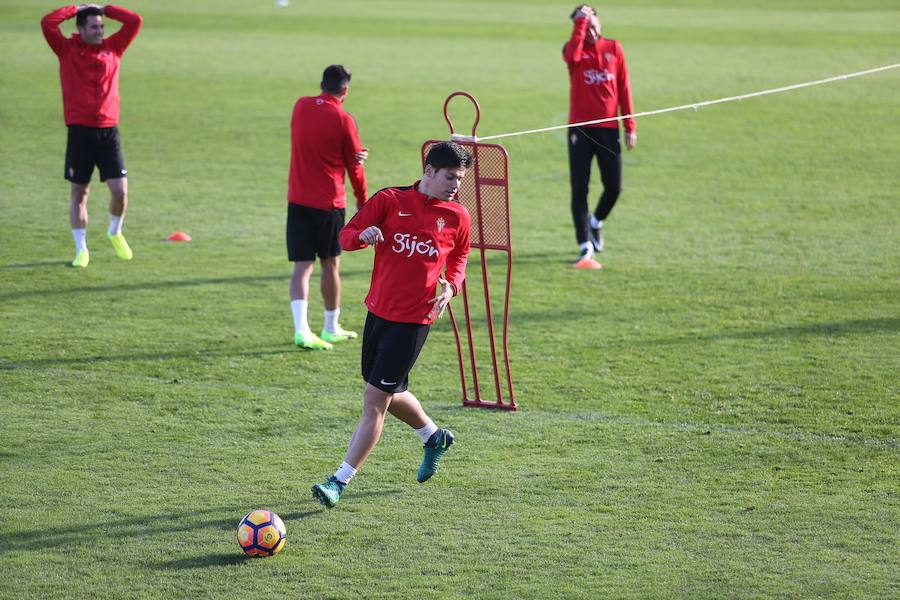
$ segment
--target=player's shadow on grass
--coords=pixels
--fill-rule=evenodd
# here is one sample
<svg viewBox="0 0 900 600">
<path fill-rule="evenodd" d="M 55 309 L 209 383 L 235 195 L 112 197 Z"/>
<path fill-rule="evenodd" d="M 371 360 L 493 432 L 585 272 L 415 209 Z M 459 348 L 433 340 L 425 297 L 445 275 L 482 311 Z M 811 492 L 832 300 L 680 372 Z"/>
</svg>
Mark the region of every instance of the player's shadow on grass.
<svg viewBox="0 0 900 600">
<path fill-rule="evenodd" d="M 234 357 L 241 356 L 249 358 L 260 358 L 280 354 L 294 354 L 298 352 L 294 346 L 279 343 L 276 349 L 257 350 L 247 349 L 237 349 L 229 351 L 207 348 L 197 348 L 176 352 L 145 353 L 100 355 L 88 355 L 81 357 L 64 357 L 48 358 L 7 362 L 0 360 L 0 370 L 14 370 L 22 368 L 63 367 L 68 365 L 91 364 L 99 362 L 163 361 L 176 359 L 195 358 L 200 354 L 204 357 Z"/>
<path fill-rule="evenodd" d="M 219 530 L 224 537 L 233 536 L 243 513 L 236 512 L 234 506 L 185 511 L 181 513 L 169 512 L 157 515 L 146 515 L 116 519 L 105 519 L 94 522 L 84 522 L 68 527 L 30 528 L 24 531 L 10 531 L 8 521 L 0 534 L 0 555 L 17 551 L 41 550 L 49 548 L 62 547 L 69 548 L 92 540 L 115 539 L 120 543 L 129 538 L 143 538 L 157 536 L 170 537 L 181 532 L 210 529 Z M 290 532 L 292 523 L 324 514 L 327 510 L 316 503 L 311 496 L 302 500 L 303 504 L 310 506 L 310 510 L 279 513 Z M 216 562 L 216 557 L 224 554 L 178 560 L 171 564 L 164 563 L 158 566 L 166 568 L 183 568 L 230 563 Z M 353 493 L 354 498 L 400 494 L 399 488 Z M 97 511 L 97 515 L 102 515 L 102 511 Z"/>
<path fill-rule="evenodd" d="M 61 260 L 51 260 L 49 261 L 39 261 L 27 263 L 22 263 L 4 264 L 0 265 L 0 269 L 13 269 L 36 268 L 49 267 L 70 266 L 69 262 Z"/>
<path fill-rule="evenodd" d="M 189 557 L 156 563 L 149 565 L 149 566 L 156 569 L 173 570 L 196 569 L 212 567 L 227 566 L 238 564 L 242 564 L 255 559 L 244 554 L 236 547 L 235 552 L 229 553 L 218 553 L 209 555 L 194 557 Z"/>
<path fill-rule="evenodd" d="M 66 287 L 65 285 L 48 289 L 29 289 L 0 293 L 0 301 L 11 300 L 33 297 L 44 297 L 56 295 L 117 292 L 130 292 L 148 290 L 174 289 L 212 285 L 251 285 L 268 281 L 286 282 L 290 280 L 291 274 L 288 270 L 282 273 L 266 275 L 250 275 L 227 277 L 198 278 L 178 280 L 160 281 L 143 281 L 131 283 L 121 283 L 91 286 Z M 62 262 L 43 262 L 0 265 L 0 268 L 26 268 L 30 267 L 58 265 Z M 346 279 L 356 276 L 367 276 L 368 272 L 363 269 L 355 269 L 342 266 L 341 273 L 342 279 Z"/>
<path fill-rule="evenodd" d="M 173 289 L 211 285 L 252 285 L 260 282 L 271 281 L 289 281 L 290 273 L 267 275 L 255 275 L 228 277 L 201 278 L 163 281 L 143 281 L 131 283 L 121 283 L 91 286 L 67 287 L 63 285 L 58 287 L 47 289 L 33 289 L 12 291 L 0 294 L 0 300 L 14 300 L 31 297 L 44 297 L 54 295 L 119 292 L 131 292 L 149 290 Z"/>
<path fill-rule="evenodd" d="M 725 331 L 719 331 L 711 333 L 700 332 L 695 335 L 681 335 L 663 338 L 637 339 L 633 343 L 643 345 L 678 345 L 690 343 L 726 340 L 751 340 L 771 338 L 796 338 L 814 336 L 841 336 L 878 333 L 893 333 L 900 332 L 900 318 L 874 318 L 801 324 L 768 328 Z"/>
<path fill-rule="evenodd" d="M 159 515 L 149 515 L 119 519 L 106 519 L 96 522 L 85 522 L 69 527 L 34 529 L 26 531 L 3 531 L 0 535 L 0 555 L 13 551 L 28 550 L 38 550 L 50 547 L 72 546 L 87 539 L 111 537 L 120 540 L 132 537 L 143 537 L 176 533 L 202 529 L 220 529 L 224 532 L 233 532 L 242 515 L 235 512 L 235 507 L 214 508 L 188 511 L 181 513 L 167 513 Z M 301 512 L 287 513 L 281 515 L 285 522 L 295 521 L 319 514 L 321 510 L 315 509 Z M 218 517 L 212 515 L 227 515 L 227 517 Z M 309 502 L 312 506 L 314 501 L 311 497 Z"/>
<path fill-rule="evenodd" d="M 796 338 L 810 336 L 840 336 L 877 333 L 900 333 L 900 318 L 881 318 L 857 319 L 779 326 L 758 329 L 751 327 L 744 329 L 706 330 L 663 337 L 645 336 L 634 334 L 623 340 L 602 341 L 602 346 L 611 347 L 664 344 L 669 345 L 725 340 L 747 340 L 771 338 Z M 513 312 L 509 321 L 514 325 L 518 322 L 531 323 L 544 321 L 551 322 L 570 319 L 575 323 L 582 315 L 576 311 L 562 309 L 557 311 L 539 310 Z"/>
<path fill-rule="evenodd" d="M 258 560 L 242 554 L 238 548 L 232 553 L 217 553 L 170 560 L 149 564 L 151 568 L 163 570 L 175 570 L 196 569 L 241 564 Z M 315 515 L 327 513 L 328 509 L 321 507 L 319 509 L 295 513 L 288 513 L 280 515 L 285 523 L 288 531 L 288 544 L 291 539 L 292 521 L 298 521 Z M 401 490 L 395 489 L 353 493 L 353 498 L 399 494 Z"/>
</svg>

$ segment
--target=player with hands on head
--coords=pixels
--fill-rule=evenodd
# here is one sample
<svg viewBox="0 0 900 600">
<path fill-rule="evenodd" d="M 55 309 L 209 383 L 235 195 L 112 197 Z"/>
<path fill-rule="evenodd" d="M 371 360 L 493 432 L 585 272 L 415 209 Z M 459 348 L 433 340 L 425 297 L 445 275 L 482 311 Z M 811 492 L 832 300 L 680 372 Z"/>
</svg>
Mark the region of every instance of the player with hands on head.
<svg viewBox="0 0 900 600">
<path fill-rule="evenodd" d="M 374 262 L 369 293 L 365 300 L 368 311 L 363 337 L 361 365 L 365 385 L 362 413 L 343 462 L 334 474 L 322 483 L 313 486 L 312 493 L 321 503 L 330 508 L 336 505 L 344 489 L 379 441 L 387 412 L 410 426 L 423 442 L 424 456 L 416 475 L 420 484 L 431 478 L 437 470 L 439 460 L 455 441 L 451 430 L 437 427 L 408 388 L 408 376 L 418 357 L 434 319 L 442 317 L 451 299 L 460 292 L 469 253 L 471 218 L 465 207 L 454 199 L 464 176 L 472 164 L 472 157 L 464 147 L 453 142 L 442 142 L 433 146 L 427 154 L 422 178 L 411 186 L 385 188 L 374 195 L 341 231 L 340 242 L 343 250 L 352 251 L 374 247 Z"/>
<path fill-rule="evenodd" d="M 588 4 L 581 4 L 570 14 L 573 24 L 571 37 L 563 48 L 563 58 L 567 65 L 570 81 L 570 97 L 569 124 L 604 119 L 612 119 L 634 113 L 629 77 L 624 54 L 619 42 L 602 36 L 600 23 L 596 10 Z M 593 258 L 594 253 L 604 250 L 603 223 L 611 212 L 620 194 L 622 185 L 622 162 L 618 119 L 598 124 L 568 128 L 568 147 L 571 193 L 571 210 L 580 254 L 576 264 Z M 592 163 L 595 157 L 599 167 L 603 191 L 593 212 L 589 214 L 587 201 Z M 624 118 L 625 143 L 629 150 L 637 144 L 636 124 L 633 118 Z"/>
<path fill-rule="evenodd" d="M 118 257 L 124 260 L 132 260 L 133 254 L 121 231 L 128 203 L 127 173 L 118 127 L 120 113 L 119 76 L 121 58 L 140 30 L 142 19 L 137 13 L 115 5 L 80 4 L 76 6 L 64 6 L 44 16 L 40 22 L 44 37 L 59 60 L 65 122 L 68 128 L 64 176 L 70 183 L 70 220 L 76 255 L 71 266 L 85 268 L 90 260 L 86 237 L 88 218 L 87 204 L 94 167 L 98 167 L 101 181 L 106 183 L 110 191 L 108 237 Z M 108 38 L 104 38 L 104 17 L 122 22 L 121 29 Z M 77 32 L 67 39 L 60 30 L 60 23 L 75 17 Z"/>
</svg>

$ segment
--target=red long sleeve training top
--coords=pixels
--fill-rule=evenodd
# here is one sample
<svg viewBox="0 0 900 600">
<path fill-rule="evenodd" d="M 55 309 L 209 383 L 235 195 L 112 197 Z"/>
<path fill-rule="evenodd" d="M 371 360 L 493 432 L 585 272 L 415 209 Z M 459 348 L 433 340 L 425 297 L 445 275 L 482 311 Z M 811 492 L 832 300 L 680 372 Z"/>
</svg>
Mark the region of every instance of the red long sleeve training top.
<svg viewBox="0 0 900 600">
<path fill-rule="evenodd" d="M 431 198 L 419 192 L 418 181 L 411 186 L 386 188 L 374 194 L 341 231 L 339 238 L 342 249 L 352 251 L 367 247 L 359 238 L 359 234 L 369 226 L 377 226 L 383 233 L 384 241 L 375 245 L 374 260 L 370 289 L 365 301 L 368 310 L 381 318 L 396 322 L 431 324 L 436 316 L 433 305 L 427 302 L 435 297 L 439 275 L 446 265 L 445 279 L 453 285 L 455 293 L 459 292 L 464 279 L 470 244 L 471 217 L 465 207 L 457 202 Z"/>
<path fill-rule="evenodd" d="M 563 49 L 563 57 L 568 67 L 570 82 L 570 100 L 569 123 L 574 123 L 615 117 L 634 113 L 629 77 L 623 51 L 618 41 L 602 37 L 593 44 L 586 40 L 588 18 L 579 18 L 574 21 L 572 36 Z M 624 119 L 625 132 L 636 132 L 636 124 L 632 118 Z M 612 128 L 618 127 L 617 120 L 588 126 Z"/>
<path fill-rule="evenodd" d="M 103 8 L 104 16 L 122 23 L 121 29 L 98 45 L 85 44 L 77 32 L 67 39 L 58 28 L 63 21 L 75 17 L 78 11 L 77 6 L 64 6 L 44 16 L 41 21 L 42 31 L 48 43 L 59 59 L 65 124 L 92 127 L 112 127 L 118 124 L 120 112 L 119 81 L 120 59 L 140 30 L 142 19 L 138 14 L 118 6 L 108 5 Z"/>
<path fill-rule="evenodd" d="M 288 202 L 322 210 L 346 207 L 344 169 L 348 172 L 358 209 L 367 201 L 367 185 L 363 165 L 358 162 L 355 155 L 362 150 L 355 121 L 351 115 L 343 110 L 340 99 L 330 94 L 324 93 L 315 97 L 302 97 L 297 101 L 293 110 L 291 124 L 291 152 L 288 188 Z"/>
</svg>

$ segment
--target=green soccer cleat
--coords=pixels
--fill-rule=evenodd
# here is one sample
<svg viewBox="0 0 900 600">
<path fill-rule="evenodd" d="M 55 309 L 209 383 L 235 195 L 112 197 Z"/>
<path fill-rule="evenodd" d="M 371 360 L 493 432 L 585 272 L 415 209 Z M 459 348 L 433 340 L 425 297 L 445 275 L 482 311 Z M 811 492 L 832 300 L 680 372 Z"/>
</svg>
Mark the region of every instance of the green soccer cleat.
<svg viewBox="0 0 900 600">
<path fill-rule="evenodd" d="M 114 235 L 107 233 L 108 238 L 112 244 L 117 256 L 123 260 L 132 260 L 133 257 L 133 253 L 122 233 Z"/>
<path fill-rule="evenodd" d="M 301 348 L 309 350 L 331 350 L 333 346 L 328 342 L 311 333 L 305 334 L 296 331 L 294 341 L 295 345 Z"/>
<path fill-rule="evenodd" d="M 322 504 L 328 508 L 332 508 L 337 504 L 346 485 L 338 480 L 332 475 L 325 482 L 312 486 L 311 490 L 314 497 Z"/>
<path fill-rule="evenodd" d="M 345 330 L 338 325 L 333 333 L 323 329 L 320 335 L 320 338 L 325 341 L 333 344 L 357 338 L 358 336 L 357 332 Z"/>
<path fill-rule="evenodd" d="M 419 483 L 423 483 L 432 477 L 438 469 L 438 463 L 441 458 L 454 442 L 454 435 L 450 430 L 444 429 L 439 429 L 428 441 L 424 446 L 424 455 L 423 460 L 419 467 L 417 475 L 417 479 Z"/>
<path fill-rule="evenodd" d="M 78 251 L 75 258 L 71 264 L 72 267 L 81 268 L 86 268 L 89 264 L 90 258 L 88 250 L 84 249 L 85 250 Z"/>
</svg>

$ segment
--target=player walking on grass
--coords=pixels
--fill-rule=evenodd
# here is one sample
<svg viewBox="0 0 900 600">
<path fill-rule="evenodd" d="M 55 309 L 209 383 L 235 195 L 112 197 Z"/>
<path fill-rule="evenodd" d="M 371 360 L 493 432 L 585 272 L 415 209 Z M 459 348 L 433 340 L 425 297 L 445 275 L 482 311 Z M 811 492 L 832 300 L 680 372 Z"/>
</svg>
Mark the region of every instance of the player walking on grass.
<svg viewBox="0 0 900 600">
<path fill-rule="evenodd" d="M 454 442 L 452 431 L 438 428 L 424 411 L 419 401 L 408 389 L 408 376 L 426 340 L 432 322 L 442 316 L 452 297 L 458 293 L 463 282 L 470 244 L 470 217 L 466 209 L 453 199 L 473 159 L 464 147 L 452 142 L 442 142 L 432 147 L 428 154 L 422 179 L 411 186 L 387 188 L 376 193 L 339 234 L 342 249 L 352 251 L 374 245 L 374 263 L 370 287 L 365 303 L 369 311 L 364 329 L 361 365 L 365 385 L 363 412 L 352 438 L 344 461 L 332 477 L 312 487 L 312 494 L 329 509 L 336 505 L 344 489 L 379 441 L 387 411 L 412 427 L 424 444 L 424 457 L 416 476 L 420 483 L 428 480 L 438 468 L 438 461 Z"/>
<path fill-rule="evenodd" d="M 346 204 L 344 170 L 348 173 L 359 209 L 367 200 L 367 187 L 363 164 L 368 157 L 368 151 L 362 147 L 354 118 L 340 106 L 347 98 L 352 73 L 342 65 L 331 65 L 325 69 L 320 87 L 323 93 L 314 97 L 301 97 L 294 106 L 291 123 L 291 154 L 288 187 L 287 246 L 289 260 L 295 263 L 290 285 L 290 294 L 295 333 L 294 341 L 297 346 L 311 350 L 330 350 L 334 343 L 356 338 L 357 332 L 344 330 L 339 324 L 340 304 L 340 286 L 339 265 L 341 249 L 338 240 L 339 231 L 344 224 Z M 309 328 L 307 317 L 310 280 L 317 254 L 322 262 L 321 291 L 324 302 L 324 325 L 319 337 Z"/>
<path fill-rule="evenodd" d="M 121 231 L 127 206 L 127 174 L 117 126 L 120 112 L 119 75 L 121 57 L 139 32 L 142 20 L 138 14 L 118 6 L 108 5 L 83 4 L 76 6 L 64 6 L 44 16 L 40 23 L 46 40 L 59 59 L 65 121 L 68 131 L 64 177 L 71 182 L 70 219 L 76 254 L 72 267 L 87 267 L 90 259 L 86 239 L 88 219 L 87 203 L 94 166 L 98 167 L 101 181 L 106 182 L 111 194 L 109 205 L 110 220 L 107 234 L 118 257 L 124 260 L 132 260 L 133 254 Z M 122 23 L 120 30 L 104 40 L 104 16 Z M 60 23 L 76 17 L 77 32 L 67 39 L 59 30 Z"/>
<path fill-rule="evenodd" d="M 570 79 L 570 100 L 569 123 L 573 123 L 610 118 L 634 113 L 629 79 L 622 47 L 618 41 L 602 37 L 600 23 L 595 9 L 588 5 L 579 5 L 571 15 L 573 22 L 572 36 L 563 48 L 563 57 L 567 65 Z M 621 150 L 618 121 L 611 121 L 600 124 L 568 128 L 568 147 L 571 189 L 571 207 L 577 241 L 580 247 L 578 262 L 592 258 L 595 253 L 603 250 L 603 223 L 612 210 L 621 191 L 622 173 Z M 593 158 L 596 157 L 600 170 L 603 192 L 593 213 L 589 215 L 587 199 Z M 635 147 L 637 140 L 635 120 L 629 118 L 624 120 L 626 146 L 630 149 Z"/>
</svg>

